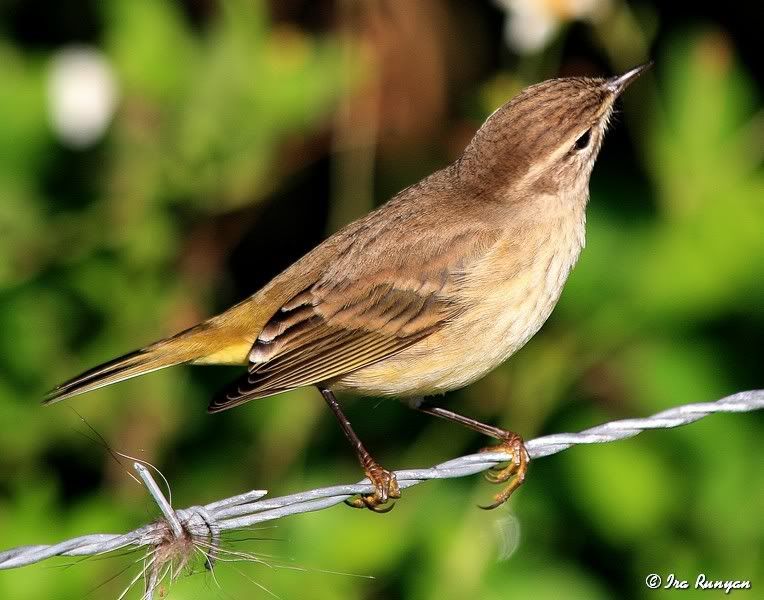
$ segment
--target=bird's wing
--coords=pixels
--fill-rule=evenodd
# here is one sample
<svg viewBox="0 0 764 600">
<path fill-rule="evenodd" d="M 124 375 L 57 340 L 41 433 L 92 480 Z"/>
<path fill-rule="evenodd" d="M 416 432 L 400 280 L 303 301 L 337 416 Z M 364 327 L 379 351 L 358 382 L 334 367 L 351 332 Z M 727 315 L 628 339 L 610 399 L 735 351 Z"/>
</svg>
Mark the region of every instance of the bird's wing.
<svg viewBox="0 0 764 600">
<path fill-rule="evenodd" d="M 336 258 L 317 280 L 282 304 L 262 329 L 251 350 L 249 372 L 222 392 L 210 405 L 209 412 L 218 412 L 252 399 L 271 395 L 299 387 L 329 381 L 393 355 L 438 330 L 463 309 L 453 293 L 458 286 L 466 264 L 482 256 L 498 237 L 498 231 L 464 224 L 453 236 L 429 227 L 396 228 L 397 251 L 391 252 L 389 230 L 385 248 L 375 241 L 382 238 L 374 230 L 348 231 L 346 242 L 334 240 L 338 248 Z"/>
</svg>

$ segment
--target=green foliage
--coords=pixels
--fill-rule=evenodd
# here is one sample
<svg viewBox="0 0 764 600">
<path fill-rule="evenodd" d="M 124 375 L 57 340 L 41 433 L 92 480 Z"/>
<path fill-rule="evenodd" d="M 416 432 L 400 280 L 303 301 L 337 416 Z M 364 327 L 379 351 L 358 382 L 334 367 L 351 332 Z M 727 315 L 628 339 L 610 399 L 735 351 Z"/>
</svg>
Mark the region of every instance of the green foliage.
<svg viewBox="0 0 764 600">
<path fill-rule="evenodd" d="M 212 312 L 214 292 L 231 286 L 225 275 L 185 268 L 189 245 L 208 243 L 194 233 L 207 221 L 237 215 L 298 178 L 284 164 L 286 143 L 325 131 L 348 80 L 337 39 L 270 23 L 261 2 L 226 2 L 204 27 L 192 26 L 173 1 L 117 0 L 103 4 L 102 48 L 116 71 L 122 101 L 106 138 L 76 159 L 87 164 L 85 172 L 67 172 L 71 151 L 59 146 L 49 128 L 45 102 L 48 57 L 0 38 L 0 418 L 0 546 L 51 542 L 92 531 L 124 531 L 157 517 L 155 507 L 66 405 L 43 410 L 36 404 L 44 390 L 86 367 L 176 330 Z M 454 397 L 468 411 L 527 435 L 573 430 L 686 402 L 709 400 L 760 383 L 761 358 L 748 347 L 748 328 L 764 323 L 764 174 L 761 168 L 761 89 L 738 61 L 731 42 L 712 30 L 675 31 L 639 101 L 625 103 L 625 122 L 640 164 L 621 179 L 601 163 L 593 177 L 588 244 L 549 325 L 507 365 Z M 528 483 L 508 507 L 488 513 L 475 509 L 495 490 L 476 479 L 428 484 L 406 492 L 393 513 L 382 516 L 341 508 L 285 519 L 274 526 L 231 535 L 224 547 L 260 555 L 264 563 L 220 563 L 214 575 L 201 573 L 173 583 L 169 598 L 269 597 L 260 585 L 283 598 L 588 598 L 652 596 L 642 583 L 649 572 L 750 579 L 759 590 L 764 583 L 764 472 L 761 468 L 763 421 L 756 415 L 714 417 L 695 425 L 602 447 L 577 448 L 533 464 Z M 96 392 L 71 404 L 115 449 L 155 461 L 171 480 L 176 507 L 204 503 L 251 488 L 269 487 L 275 494 L 355 480 L 360 472 L 313 390 L 301 390 L 211 418 L 202 411 L 216 382 L 176 369 Z M 422 466 L 478 448 L 484 440 L 408 412 L 393 403 L 356 402 L 348 407 L 352 419 L 390 467 Z M 74 560 L 0 573 L 0 596 L 8 598 L 66 598 L 97 597 L 117 597 L 140 567 L 133 555 L 101 560 Z M 522 82 L 501 71 L 481 89 L 468 90 L 471 102 L 495 103 Z M 633 194 L 646 208 L 636 218 L 622 205 Z"/>
</svg>

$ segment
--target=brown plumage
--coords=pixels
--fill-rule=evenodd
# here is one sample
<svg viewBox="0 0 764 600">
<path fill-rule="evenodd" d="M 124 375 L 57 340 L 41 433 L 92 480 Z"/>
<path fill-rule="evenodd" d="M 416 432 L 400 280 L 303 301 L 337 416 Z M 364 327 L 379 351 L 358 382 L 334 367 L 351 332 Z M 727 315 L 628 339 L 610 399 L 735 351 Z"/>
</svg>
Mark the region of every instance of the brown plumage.
<svg viewBox="0 0 764 600">
<path fill-rule="evenodd" d="M 350 389 L 366 394 L 408 397 L 444 392 L 468 384 L 494 368 L 522 346 L 547 319 L 584 244 L 584 228 L 589 178 L 617 95 L 645 69 L 641 67 L 613 79 L 573 78 L 551 80 L 529 87 L 490 116 L 456 162 L 397 194 L 385 205 L 334 234 L 245 301 L 191 329 L 93 369 L 54 389 L 45 400 L 49 403 L 184 361 L 199 364 L 248 364 L 248 372 L 211 403 L 213 413 L 251 400 L 307 385 L 319 385 L 333 409 L 340 416 L 329 390 Z M 366 504 L 375 505 L 394 492 L 394 480 L 370 458 L 345 419 L 343 429 L 359 449 L 359 456 L 378 490 Z M 467 425 L 494 436 L 497 431 L 473 422 Z"/>
</svg>

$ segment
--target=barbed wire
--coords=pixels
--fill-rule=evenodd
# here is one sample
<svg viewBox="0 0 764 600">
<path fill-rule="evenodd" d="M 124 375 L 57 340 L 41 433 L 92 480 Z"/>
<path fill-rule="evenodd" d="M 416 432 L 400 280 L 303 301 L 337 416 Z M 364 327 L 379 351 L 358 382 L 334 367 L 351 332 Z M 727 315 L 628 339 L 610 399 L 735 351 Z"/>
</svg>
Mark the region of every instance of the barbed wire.
<svg viewBox="0 0 764 600">
<path fill-rule="evenodd" d="M 161 519 L 124 534 L 89 534 L 51 545 L 28 545 L 0 552 L 0 569 L 10 569 L 32 564 L 57 556 L 81 556 L 103 554 L 127 548 L 147 547 L 154 550 L 154 560 L 161 549 L 180 540 L 205 540 L 207 567 L 212 568 L 219 545 L 221 532 L 249 527 L 262 522 L 324 509 L 341 503 L 354 495 L 371 493 L 373 489 L 367 478 L 355 484 L 329 486 L 266 500 L 267 490 L 255 490 L 204 505 L 174 511 L 149 471 L 143 464 L 136 462 L 133 466 L 163 514 Z M 736 393 L 714 402 L 689 404 L 671 408 L 648 417 L 613 421 L 575 433 L 552 434 L 527 441 L 525 445 L 531 460 L 551 455 L 579 444 L 605 443 L 632 437 L 646 430 L 671 428 L 694 422 L 714 413 L 738 413 L 764 409 L 764 389 Z M 429 468 L 396 471 L 399 488 L 408 488 L 428 480 L 462 477 L 485 471 L 511 458 L 504 452 L 483 452 L 453 459 Z M 150 599 L 161 577 L 155 569 L 147 582 L 145 598 Z"/>
</svg>

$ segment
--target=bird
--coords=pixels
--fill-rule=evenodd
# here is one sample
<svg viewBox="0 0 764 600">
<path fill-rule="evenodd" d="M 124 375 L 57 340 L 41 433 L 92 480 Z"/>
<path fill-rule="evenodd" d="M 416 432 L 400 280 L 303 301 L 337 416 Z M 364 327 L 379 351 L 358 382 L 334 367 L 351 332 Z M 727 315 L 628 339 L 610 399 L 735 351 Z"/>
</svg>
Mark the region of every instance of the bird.
<svg viewBox="0 0 764 600">
<path fill-rule="evenodd" d="M 480 127 L 457 160 L 396 194 L 385 204 L 334 233 L 241 303 L 188 329 L 86 371 L 49 391 L 43 402 L 47 404 L 180 363 L 247 366 L 246 372 L 212 399 L 208 411 L 215 413 L 247 402 L 306 386 L 317 387 L 353 448 L 374 491 L 349 499 L 350 505 L 385 513 L 401 495 L 395 474 L 380 465 L 362 443 L 336 399 L 337 391 L 349 391 L 363 396 L 400 398 L 416 410 L 464 425 L 500 442 L 486 449 L 505 451 L 511 460 L 488 474 L 490 481 L 507 484 L 484 509 L 502 505 L 525 480 L 529 459 L 521 436 L 435 405 L 429 398 L 469 385 L 498 366 L 523 346 L 542 327 L 558 301 L 564 285 L 585 243 L 585 226 L 590 176 L 618 96 L 652 64 L 647 63 L 614 77 L 566 77 L 551 79 L 529 86 L 493 112 Z"/>
</svg>

